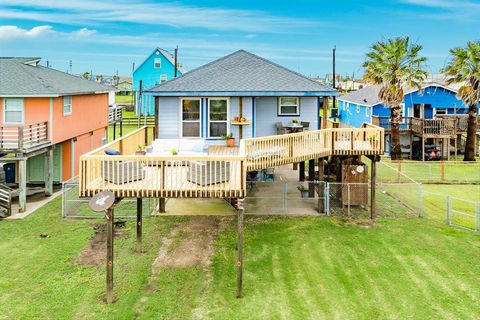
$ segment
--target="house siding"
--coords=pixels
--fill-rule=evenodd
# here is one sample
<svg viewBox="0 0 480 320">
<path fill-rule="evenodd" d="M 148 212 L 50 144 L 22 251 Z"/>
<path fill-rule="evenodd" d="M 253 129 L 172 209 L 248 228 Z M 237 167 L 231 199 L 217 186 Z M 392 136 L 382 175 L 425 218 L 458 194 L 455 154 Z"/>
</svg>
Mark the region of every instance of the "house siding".
<svg viewBox="0 0 480 320">
<path fill-rule="evenodd" d="M 281 122 L 285 125 L 290 124 L 292 119 L 295 118 L 301 121 L 310 122 L 310 129 L 316 129 L 318 126 L 318 101 L 317 97 L 300 97 L 300 116 L 278 116 L 278 97 L 257 97 L 255 100 L 255 135 L 256 137 L 276 135 L 276 131 L 275 122 Z"/>
<path fill-rule="evenodd" d="M 164 98 L 158 98 L 159 100 L 158 122 L 159 124 L 158 132 L 159 138 L 165 139 L 169 139 L 178 138 L 180 135 L 180 99 L 176 97 L 166 97 Z"/>
<path fill-rule="evenodd" d="M 302 121 L 310 122 L 310 129 L 316 129 L 318 126 L 318 101 L 317 97 L 304 97 L 300 98 L 300 116 L 278 116 L 278 97 L 242 97 L 242 103 L 243 115 L 251 124 L 243 126 L 243 138 L 266 136 L 276 134 L 275 122 L 281 122 L 288 125 L 294 117 Z M 158 131 L 159 137 L 164 139 L 179 138 L 181 134 L 180 126 L 181 122 L 180 108 L 181 98 L 175 97 L 158 97 L 159 103 L 158 121 L 159 125 Z M 234 137 L 238 140 L 240 127 L 236 125 L 231 125 L 231 121 L 235 116 L 239 115 L 239 97 L 225 97 L 229 99 L 229 133 L 233 133 Z M 208 100 L 213 97 L 203 97 L 201 101 L 201 137 L 213 140 L 218 140 L 218 138 L 208 138 Z"/>
<path fill-rule="evenodd" d="M 371 123 L 372 108 L 374 111 L 377 106 L 373 107 L 352 103 L 345 101 L 339 100 L 338 103 L 339 113 L 340 117 L 340 121 L 350 127 L 361 127 L 364 122 Z M 367 108 L 368 110 L 368 117 L 367 114 Z"/>
<path fill-rule="evenodd" d="M 424 116 L 427 120 L 433 118 L 435 114 L 435 109 L 442 108 L 447 109 L 447 114 L 454 114 L 455 110 L 454 105 L 456 105 L 456 114 L 463 114 L 468 112 L 467 106 L 460 100 L 456 97 L 456 93 L 438 86 L 432 86 L 425 88 L 420 94 L 417 90 L 404 96 L 405 112 L 404 116 L 414 116 L 413 107 L 416 104 L 424 104 Z M 340 121 L 343 123 L 353 127 L 360 127 L 363 122 L 371 122 L 371 117 L 367 117 L 365 114 L 365 110 L 366 106 L 360 104 L 360 111 L 358 114 L 356 111 L 357 104 L 342 100 L 340 96 L 338 105 L 339 107 Z M 390 116 L 390 108 L 386 107 L 382 104 L 378 104 L 373 107 L 373 115 L 378 116 Z"/>
</svg>

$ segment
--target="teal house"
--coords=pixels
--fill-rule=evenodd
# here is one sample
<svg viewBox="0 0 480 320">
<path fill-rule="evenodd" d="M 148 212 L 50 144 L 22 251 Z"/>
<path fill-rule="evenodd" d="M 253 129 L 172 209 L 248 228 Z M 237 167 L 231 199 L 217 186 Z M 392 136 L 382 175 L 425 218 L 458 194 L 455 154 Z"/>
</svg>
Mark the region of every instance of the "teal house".
<svg viewBox="0 0 480 320">
<path fill-rule="evenodd" d="M 145 91 L 174 78 L 175 76 L 175 63 L 174 56 L 167 51 L 161 48 L 155 48 L 152 52 L 133 72 L 133 89 L 135 92 L 135 110 L 136 114 L 154 115 L 154 101 L 153 97 L 144 95 L 140 96 L 140 81 L 142 81 L 142 90 Z M 177 63 L 177 76 L 180 76 L 186 72 L 179 63 Z"/>
</svg>

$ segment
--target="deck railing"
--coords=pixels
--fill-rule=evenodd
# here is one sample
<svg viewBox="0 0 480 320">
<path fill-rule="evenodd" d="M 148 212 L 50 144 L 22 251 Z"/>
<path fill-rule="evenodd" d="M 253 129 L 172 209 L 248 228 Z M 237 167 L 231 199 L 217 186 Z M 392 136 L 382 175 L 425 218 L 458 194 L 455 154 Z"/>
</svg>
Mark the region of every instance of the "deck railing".
<svg viewBox="0 0 480 320">
<path fill-rule="evenodd" d="M 466 126 L 463 122 L 464 120 L 449 118 L 427 119 L 423 119 L 412 117 L 402 117 L 399 123 L 399 130 L 408 130 L 420 135 L 431 136 L 452 136 L 462 131 L 458 126 Z M 372 116 L 372 123 L 385 129 L 386 130 L 391 130 L 391 122 L 390 117 L 384 116 Z"/>
<path fill-rule="evenodd" d="M 49 141 L 48 132 L 48 122 L 40 122 L 32 124 L 24 125 L 6 125 L 0 126 L 0 150 L 14 151 L 27 149 L 35 146 L 41 144 L 45 143 Z"/>
<path fill-rule="evenodd" d="M 114 106 L 116 107 L 111 107 L 109 108 L 108 117 L 108 123 L 111 124 L 122 121 L 123 119 L 123 115 L 122 110 L 123 112 L 123 107 L 121 106 Z"/>
<path fill-rule="evenodd" d="M 151 142 L 146 127 L 140 128 L 102 147 L 81 156 L 79 184 L 81 196 L 89 197 L 100 191 L 111 190 L 119 197 L 212 197 L 227 198 L 244 196 L 246 191 L 246 172 L 333 155 L 365 155 L 382 154 L 384 150 L 384 129 L 374 126 L 364 128 L 347 128 L 318 130 L 289 134 L 241 140 L 238 155 L 203 155 L 193 156 L 171 155 L 160 156 L 148 155 L 134 155 L 138 145 L 146 145 Z M 114 149 L 120 151 L 122 155 L 116 156 L 105 155 L 105 149 Z"/>
</svg>

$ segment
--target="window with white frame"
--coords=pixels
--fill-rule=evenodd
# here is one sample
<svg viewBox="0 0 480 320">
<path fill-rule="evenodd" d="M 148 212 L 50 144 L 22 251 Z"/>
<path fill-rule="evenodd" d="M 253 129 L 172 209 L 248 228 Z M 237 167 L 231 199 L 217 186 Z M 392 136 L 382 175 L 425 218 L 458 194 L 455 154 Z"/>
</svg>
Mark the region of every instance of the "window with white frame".
<svg viewBox="0 0 480 320">
<path fill-rule="evenodd" d="M 63 114 L 66 115 L 70 115 L 72 112 L 72 97 L 70 96 L 64 96 L 63 99 Z"/>
<path fill-rule="evenodd" d="M 365 110 L 365 115 L 367 118 L 370 117 L 371 113 L 371 109 L 373 108 L 370 107 L 366 107 Z"/>
<path fill-rule="evenodd" d="M 359 114 L 360 112 L 360 105 L 357 104 L 356 107 L 356 113 Z"/>
<path fill-rule="evenodd" d="M 20 124 L 24 122 L 24 98 L 4 98 L 3 101 L 4 101 L 3 110 L 3 115 L 4 123 L 9 124 Z"/>
<path fill-rule="evenodd" d="M 158 69 L 161 68 L 161 58 L 155 58 L 154 61 L 154 68 Z"/>
<path fill-rule="evenodd" d="M 221 137 L 228 134 L 229 125 L 228 122 L 228 107 L 229 103 L 228 99 L 224 98 L 212 98 L 208 100 L 208 108 L 209 112 L 208 117 L 209 137 Z"/>
<path fill-rule="evenodd" d="M 436 108 L 435 111 L 435 115 L 444 115 L 448 114 L 447 109 L 445 108 Z"/>
<path fill-rule="evenodd" d="M 161 74 L 160 77 L 160 83 L 163 83 L 167 81 L 167 74 Z"/>
<path fill-rule="evenodd" d="M 181 121 L 182 137 L 200 137 L 200 99 L 181 99 L 181 110 L 182 116 Z"/>
<path fill-rule="evenodd" d="M 342 110 L 345 111 L 346 111 L 346 107 L 347 103 L 346 102 L 342 102 Z"/>
<path fill-rule="evenodd" d="M 279 98 L 278 109 L 278 115 L 283 116 L 298 116 L 300 115 L 299 104 L 299 98 L 297 97 L 281 97 Z"/>
</svg>

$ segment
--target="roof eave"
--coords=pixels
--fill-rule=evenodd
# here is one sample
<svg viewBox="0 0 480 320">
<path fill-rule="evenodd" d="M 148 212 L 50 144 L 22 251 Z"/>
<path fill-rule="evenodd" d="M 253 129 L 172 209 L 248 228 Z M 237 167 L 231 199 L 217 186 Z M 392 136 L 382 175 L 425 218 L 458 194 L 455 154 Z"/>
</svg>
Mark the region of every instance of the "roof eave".
<svg viewBox="0 0 480 320">
<path fill-rule="evenodd" d="M 339 96 L 337 91 L 144 91 L 143 94 L 148 96 L 171 97 L 199 97 L 206 96 L 204 97 L 213 96 L 244 96 L 242 97 L 250 96 L 254 97 L 261 96 L 314 96 L 319 97 L 324 96 L 335 97 Z"/>
</svg>

